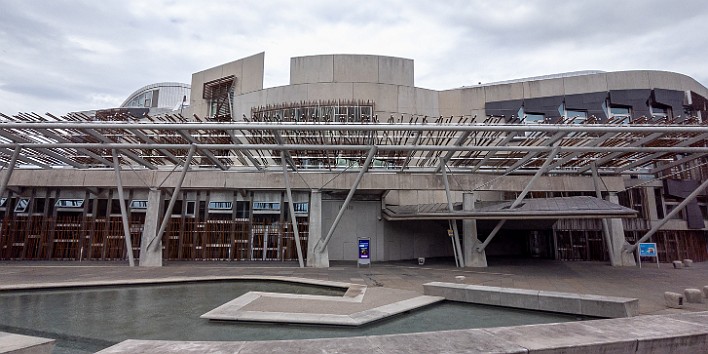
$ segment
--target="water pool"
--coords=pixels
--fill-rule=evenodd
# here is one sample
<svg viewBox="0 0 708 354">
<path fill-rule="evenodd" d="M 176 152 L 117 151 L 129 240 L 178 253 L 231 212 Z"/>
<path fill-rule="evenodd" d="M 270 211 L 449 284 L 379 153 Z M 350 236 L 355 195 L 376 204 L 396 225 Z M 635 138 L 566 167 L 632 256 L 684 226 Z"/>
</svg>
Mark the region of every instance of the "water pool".
<svg viewBox="0 0 708 354">
<path fill-rule="evenodd" d="M 479 305 L 445 302 L 357 328 L 341 327 L 251 323 L 217 322 L 199 318 L 204 313 L 249 291 L 261 291 L 342 296 L 343 290 L 339 289 L 279 282 L 247 281 L 220 281 L 141 286 L 101 287 L 0 292 L 0 329 L 9 332 L 47 337 L 57 339 L 56 353 L 76 353 L 93 352 L 127 339 L 200 340 L 261 340 L 317 338 L 388 334 L 563 322 L 583 320 L 576 316 Z"/>
</svg>

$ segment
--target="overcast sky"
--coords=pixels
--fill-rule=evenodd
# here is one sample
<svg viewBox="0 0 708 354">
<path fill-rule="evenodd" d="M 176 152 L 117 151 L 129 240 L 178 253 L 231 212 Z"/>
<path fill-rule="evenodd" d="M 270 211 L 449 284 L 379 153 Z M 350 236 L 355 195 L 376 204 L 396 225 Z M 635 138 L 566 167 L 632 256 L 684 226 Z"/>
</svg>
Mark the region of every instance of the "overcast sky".
<svg viewBox="0 0 708 354">
<path fill-rule="evenodd" d="M 147 84 L 166 81 L 190 83 L 192 73 L 256 53 L 265 52 L 265 87 L 288 84 L 290 58 L 294 56 L 341 53 L 388 55 L 415 59 L 415 86 L 434 89 L 445 89 L 488 82 L 580 70 L 605 70 L 656 69 L 683 73 L 708 86 L 708 0 L 511 1 L 424 1 L 402 0 L 372 1 L 353 0 L 325 1 L 226 1 L 134 0 L 68 1 L 0 0 L 0 113 L 30 112 L 63 114 L 70 111 L 119 106 L 133 91 Z"/>
</svg>

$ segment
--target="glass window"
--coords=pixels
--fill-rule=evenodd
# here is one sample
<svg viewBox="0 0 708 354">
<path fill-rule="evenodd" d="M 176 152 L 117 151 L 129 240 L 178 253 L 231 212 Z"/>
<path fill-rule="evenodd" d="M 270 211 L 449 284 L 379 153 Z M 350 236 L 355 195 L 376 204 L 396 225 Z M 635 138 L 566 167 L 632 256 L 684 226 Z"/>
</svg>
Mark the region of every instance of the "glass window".
<svg viewBox="0 0 708 354">
<path fill-rule="evenodd" d="M 232 206 L 233 206 L 232 202 L 209 202 L 209 210 L 232 210 Z"/>
<path fill-rule="evenodd" d="M 527 113 L 525 116 L 524 123 L 527 124 L 541 124 L 545 122 L 545 115 L 543 114 Z"/>
<path fill-rule="evenodd" d="M 26 211 L 29 204 L 29 199 L 25 198 L 21 198 L 23 199 L 20 199 L 14 209 L 14 212 L 21 213 L 25 212 Z"/>
<path fill-rule="evenodd" d="M 84 203 L 84 200 L 80 199 L 60 199 L 55 203 L 55 207 L 62 208 L 82 208 Z"/>
<path fill-rule="evenodd" d="M 545 121 L 545 116 L 544 114 L 534 113 L 525 113 L 523 121 L 524 124 L 532 125 L 537 124 L 543 124 Z M 537 132 L 531 131 L 528 131 L 524 132 L 524 137 L 529 137 L 533 135 L 539 133 Z"/>
<path fill-rule="evenodd" d="M 569 119 L 570 123 L 573 124 L 583 124 L 587 119 L 587 113 L 586 111 L 576 110 L 567 110 L 565 115 L 567 119 Z"/>
<path fill-rule="evenodd" d="M 670 111 L 669 109 L 665 107 L 655 106 L 651 106 L 651 114 L 654 119 L 665 119 L 670 118 Z"/>
<path fill-rule="evenodd" d="M 248 201 L 237 201 L 236 204 L 236 213 L 235 217 L 238 218 L 243 219 L 247 219 L 249 216 L 250 206 L 250 202 Z"/>
<path fill-rule="evenodd" d="M 629 107 L 610 106 L 609 111 L 609 115 L 612 120 L 613 117 L 615 121 L 620 124 L 629 124 L 631 119 L 631 111 Z"/>
<path fill-rule="evenodd" d="M 130 208 L 133 209 L 147 209 L 148 205 L 148 201 L 146 200 L 132 200 L 130 203 Z"/>
</svg>

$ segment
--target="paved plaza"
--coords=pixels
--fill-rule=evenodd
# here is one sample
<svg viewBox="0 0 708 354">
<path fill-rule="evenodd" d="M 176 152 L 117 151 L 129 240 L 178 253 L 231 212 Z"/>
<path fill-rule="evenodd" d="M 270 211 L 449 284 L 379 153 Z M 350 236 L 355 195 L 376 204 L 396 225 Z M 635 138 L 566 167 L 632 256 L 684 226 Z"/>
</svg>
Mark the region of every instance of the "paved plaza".
<svg viewBox="0 0 708 354">
<path fill-rule="evenodd" d="M 614 267 L 598 262 L 564 262 L 535 259 L 491 259 L 489 268 L 455 268 L 452 263 L 442 260 L 428 260 L 423 267 L 411 262 L 375 263 L 370 267 L 357 268 L 355 263 L 335 263 L 329 269 L 298 268 L 297 263 L 223 262 L 169 262 L 162 268 L 131 268 L 120 262 L 0 262 L 0 290 L 24 285 L 41 286 L 48 284 L 99 282 L 118 282 L 155 279 L 242 276 L 282 276 L 360 284 L 368 286 L 413 291 L 423 295 L 423 284 L 430 282 L 448 282 L 528 289 L 638 298 L 641 314 L 670 314 L 691 311 L 708 311 L 708 304 L 690 304 L 682 309 L 667 309 L 662 293 L 669 291 L 682 293 L 685 288 L 701 288 L 708 285 L 708 263 L 694 263 L 691 268 L 673 269 L 670 264 L 644 264 L 643 268 L 631 267 Z"/>
</svg>

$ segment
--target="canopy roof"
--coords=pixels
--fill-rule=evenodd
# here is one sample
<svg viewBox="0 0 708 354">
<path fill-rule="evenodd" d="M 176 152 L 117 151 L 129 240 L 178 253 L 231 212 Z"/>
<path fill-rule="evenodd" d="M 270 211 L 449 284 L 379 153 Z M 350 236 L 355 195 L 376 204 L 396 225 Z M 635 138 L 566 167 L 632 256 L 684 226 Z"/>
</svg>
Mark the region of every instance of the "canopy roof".
<svg viewBox="0 0 708 354">
<path fill-rule="evenodd" d="M 520 220 L 539 219 L 593 219 L 613 217 L 633 218 L 637 216 L 637 211 L 597 198 L 586 196 L 576 197 L 542 198 L 525 199 L 522 204 L 514 208 L 510 208 L 512 201 L 499 202 L 495 201 L 487 202 L 479 202 L 475 209 L 470 211 L 462 210 L 462 203 L 453 204 L 453 211 L 449 211 L 447 204 L 440 203 L 432 204 L 397 206 L 388 206 L 382 211 L 385 219 L 395 221 L 418 220 L 476 219 L 481 220 L 490 219 Z"/>
<path fill-rule="evenodd" d="M 504 123 L 502 118 L 489 117 L 482 123 L 467 123 L 467 119 L 440 118 L 431 123 L 371 122 L 348 123 L 310 122 L 222 122 L 197 118 L 191 122 L 178 115 L 133 118 L 129 116 L 113 117 L 103 122 L 78 113 L 61 117 L 26 113 L 11 116 L 0 114 L 0 164 L 7 165 L 15 149 L 21 148 L 16 168 L 75 168 L 79 169 L 112 168 L 112 149 L 116 149 L 121 164 L 147 169 L 170 168 L 184 163 L 191 145 L 196 147 L 192 167 L 227 170 L 249 169 L 268 170 L 281 168 L 281 150 L 290 169 L 325 170 L 358 169 L 372 149 L 376 151 L 370 171 L 430 172 L 439 170 L 441 158 L 451 171 L 500 174 L 518 173 L 533 174 L 539 169 L 554 148 L 558 149 L 548 173 L 586 173 L 594 162 L 604 174 L 639 173 L 653 173 L 705 156 L 708 152 L 708 124 L 697 119 L 654 122 L 637 120 L 631 124 L 593 124 L 590 119 L 583 124 L 562 123 L 529 125 Z"/>
</svg>

